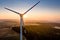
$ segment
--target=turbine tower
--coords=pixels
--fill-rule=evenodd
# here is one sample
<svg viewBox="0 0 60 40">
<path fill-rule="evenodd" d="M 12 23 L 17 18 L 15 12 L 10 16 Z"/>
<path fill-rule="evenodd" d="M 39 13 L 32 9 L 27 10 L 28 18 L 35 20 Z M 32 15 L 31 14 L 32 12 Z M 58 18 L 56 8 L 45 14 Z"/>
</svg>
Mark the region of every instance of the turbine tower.
<svg viewBox="0 0 60 40">
<path fill-rule="evenodd" d="M 10 9 L 5 7 L 5 9 L 6 9 L 19 15 L 20 17 L 20 40 L 22 40 L 22 28 L 24 23 L 23 20 L 23 16 L 29 11 L 33 8 L 39 3 L 41 2 L 39 0 L 37 3 L 30 8 L 25 12 L 22 14 L 13 10 Z"/>
</svg>

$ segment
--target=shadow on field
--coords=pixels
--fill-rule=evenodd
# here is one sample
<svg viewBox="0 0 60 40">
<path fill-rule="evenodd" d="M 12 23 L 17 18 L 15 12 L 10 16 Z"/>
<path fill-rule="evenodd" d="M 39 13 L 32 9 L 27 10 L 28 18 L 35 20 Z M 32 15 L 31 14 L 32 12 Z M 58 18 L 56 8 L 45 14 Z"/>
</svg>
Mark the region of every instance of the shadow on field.
<svg viewBox="0 0 60 40">
<path fill-rule="evenodd" d="M 0 40 L 20 40 L 19 37 L 20 36 L 13 36 L 11 37 L 6 37 L 0 38 Z"/>
<path fill-rule="evenodd" d="M 53 26 L 52 26 L 49 24 L 45 24 L 41 25 L 35 26 L 37 25 L 33 26 L 35 25 L 26 25 L 24 29 L 23 27 L 23 36 L 28 40 L 60 40 L 60 29 L 54 29 Z M 19 29 L 20 31 L 20 27 L 13 27 L 12 30 L 17 31 L 15 32 L 20 33 Z M 24 30 L 26 30 L 26 33 L 24 33 Z"/>
</svg>

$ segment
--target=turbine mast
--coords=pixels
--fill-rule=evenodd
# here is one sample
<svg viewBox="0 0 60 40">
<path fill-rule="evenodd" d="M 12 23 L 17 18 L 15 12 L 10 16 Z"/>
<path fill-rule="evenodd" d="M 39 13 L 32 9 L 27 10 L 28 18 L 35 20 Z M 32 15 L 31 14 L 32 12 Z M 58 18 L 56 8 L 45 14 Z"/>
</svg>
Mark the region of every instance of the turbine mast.
<svg viewBox="0 0 60 40">
<path fill-rule="evenodd" d="M 23 15 L 20 15 L 20 40 L 24 40 L 22 38 L 22 33 L 23 21 Z"/>
</svg>

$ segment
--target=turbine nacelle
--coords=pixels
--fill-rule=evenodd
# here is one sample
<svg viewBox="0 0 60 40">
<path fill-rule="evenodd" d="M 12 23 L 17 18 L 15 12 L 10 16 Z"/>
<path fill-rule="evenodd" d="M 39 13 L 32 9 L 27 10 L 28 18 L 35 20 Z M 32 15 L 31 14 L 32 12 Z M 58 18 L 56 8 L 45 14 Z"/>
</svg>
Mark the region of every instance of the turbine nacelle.
<svg viewBox="0 0 60 40">
<path fill-rule="evenodd" d="M 19 14 L 21 18 L 22 17 L 23 17 L 24 14 Z"/>
</svg>

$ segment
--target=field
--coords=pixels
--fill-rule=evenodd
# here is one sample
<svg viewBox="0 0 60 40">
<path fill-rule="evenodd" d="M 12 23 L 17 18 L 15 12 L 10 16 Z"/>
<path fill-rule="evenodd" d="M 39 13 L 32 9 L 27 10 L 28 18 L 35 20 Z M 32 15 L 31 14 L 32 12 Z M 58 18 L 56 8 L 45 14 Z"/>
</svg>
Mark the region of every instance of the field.
<svg viewBox="0 0 60 40">
<path fill-rule="evenodd" d="M 60 29 L 58 28 L 54 28 L 56 27 L 60 27 L 60 23 L 47 23 L 33 22 L 34 23 L 30 22 L 26 22 L 23 29 L 24 30 L 25 29 L 26 30 L 26 34 L 25 34 L 23 30 L 23 39 L 24 40 L 26 38 L 28 40 L 60 40 Z M 20 40 L 20 35 L 19 37 L 20 30 L 19 32 L 20 28 L 19 30 L 20 26 L 19 28 L 19 22 L 13 21 L 7 20 L 9 21 L 3 20 L 1 21 L 0 19 L 0 40 Z"/>
</svg>

